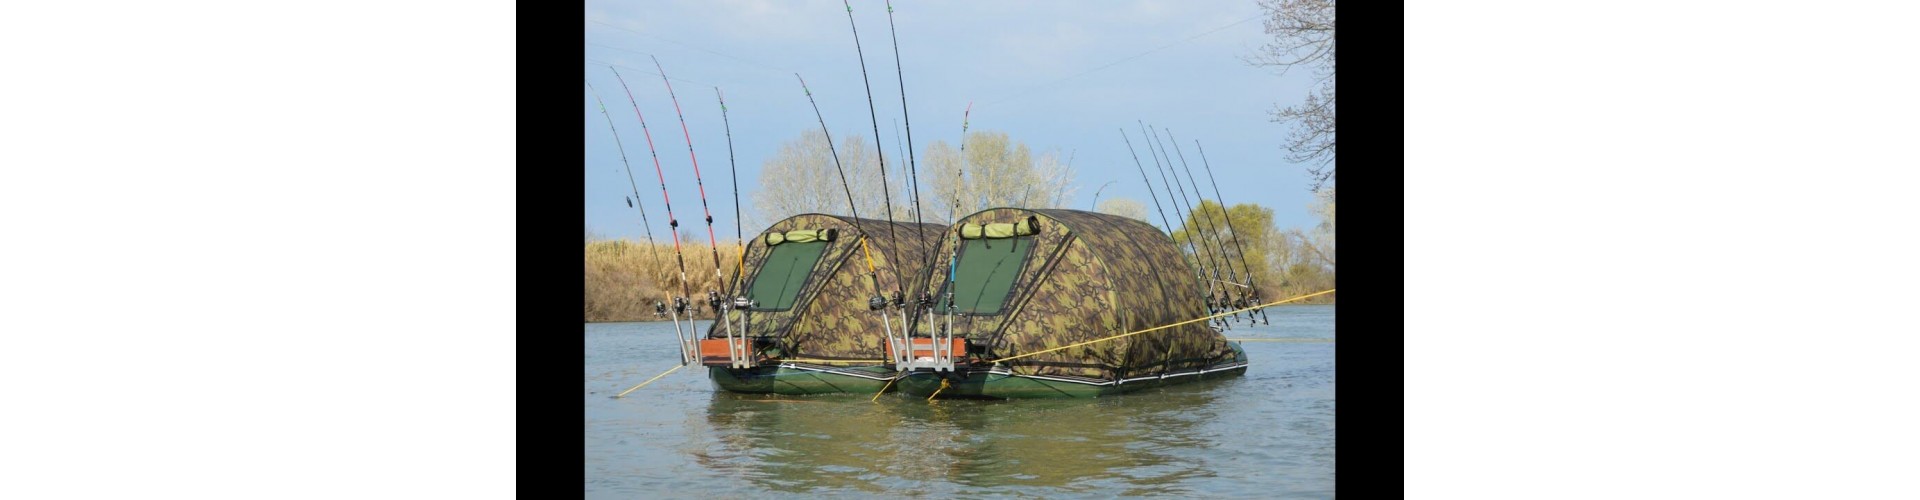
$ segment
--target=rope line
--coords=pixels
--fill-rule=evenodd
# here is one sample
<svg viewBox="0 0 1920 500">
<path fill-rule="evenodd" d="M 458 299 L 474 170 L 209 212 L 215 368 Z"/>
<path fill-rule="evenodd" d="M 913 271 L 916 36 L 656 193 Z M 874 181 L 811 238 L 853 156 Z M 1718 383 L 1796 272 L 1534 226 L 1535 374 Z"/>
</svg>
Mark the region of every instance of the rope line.
<svg viewBox="0 0 1920 500">
<path fill-rule="evenodd" d="M 627 394 L 647 385 L 660 378 L 677 370 L 687 365 L 678 365 L 637 385 L 622 392 L 614 397 L 616 399 L 624 397 Z"/>
<path fill-rule="evenodd" d="M 894 378 L 889 380 L 888 384 L 885 385 L 880 391 L 876 393 L 870 401 L 877 403 L 877 399 L 889 389 L 893 383 L 902 378 L 897 376 Z"/>
<path fill-rule="evenodd" d="M 1269 303 L 1207 316 L 1172 324 L 1126 333 L 1104 338 L 1008 357 L 988 361 L 988 363 L 996 363 L 1068 349 L 1160 330 L 1213 319 L 1245 312 L 1331 293 L 1335 292 L 1334 288 L 1323 291 L 1294 297 Z"/>
<path fill-rule="evenodd" d="M 927 399 L 929 402 L 933 401 L 936 396 L 942 391 L 950 386 L 948 379 L 941 379 L 941 383 L 940 387 L 935 390 Z"/>
</svg>

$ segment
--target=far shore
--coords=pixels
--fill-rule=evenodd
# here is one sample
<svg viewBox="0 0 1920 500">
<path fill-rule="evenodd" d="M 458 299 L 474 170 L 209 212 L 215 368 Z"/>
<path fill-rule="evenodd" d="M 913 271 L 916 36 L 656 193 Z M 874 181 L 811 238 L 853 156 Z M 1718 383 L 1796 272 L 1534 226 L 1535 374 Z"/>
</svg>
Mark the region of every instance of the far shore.
<svg viewBox="0 0 1920 500">
<path fill-rule="evenodd" d="M 608 321 L 586 321 L 585 324 L 608 323 L 640 323 L 663 322 L 669 322 L 674 321 L 670 318 L 663 318 L 657 319 L 648 318 L 648 319 Z M 1337 304 L 1331 302 L 1325 303 L 1286 304 L 1270 307 L 1273 308 L 1280 308 L 1306 306 L 1332 306 Z M 713 321 L 714 318 L 695 318 L 694 321 Z"/>
</svg>

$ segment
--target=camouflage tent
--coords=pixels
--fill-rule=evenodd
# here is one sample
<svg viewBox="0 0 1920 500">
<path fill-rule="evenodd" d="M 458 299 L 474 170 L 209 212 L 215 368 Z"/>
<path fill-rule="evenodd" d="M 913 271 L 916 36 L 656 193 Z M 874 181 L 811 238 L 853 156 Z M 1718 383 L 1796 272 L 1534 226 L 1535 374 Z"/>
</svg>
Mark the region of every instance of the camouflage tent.
<svg viewBox="0 0 1920 500">
<path fill-rule="evenodd" d="M 880 294 L 891 299 L 895 290 L 913 291 L 920 286 L 927 257 L 945 226 L 884 221 L 819 214 L 802 214 L 779 221 L 747 243 L 741 275 L 735 280 L 733 296 L 747 296 L 756 305 L 729 313 L 729 320 L 737 329 L 744 318 L 746 336 L 766 340 L 762 345 L 777 350 L 778 357 L 832 360 L 881 360 L 886 322 L 867 305 L 877 291 L 868 269 L 869 250 Z M 728 325 L 715 322 L 706 338 L 726 338 Z M 902 327 L 901 308 L 884 308 L 896 330 Z"/>
<path fill-rule="evenodd" d="M 977 359 L 994 360 L 1204 317 L 1207 312 L 1196 276 L 1169 235 L 1144 222 L 1124 217 L 1076 210 L 995 208 L 961 218 L 943 237 L 924 289 L 937 295 L 932 313 L 916 318 L 915 331 L 923 335 L 952 321 L 952 332 L 974 346 L 968 352 Z M 1204 321 L 1115 340 L 1008 361 L 1003 368 L 1015 376 L 1040 376 L 1098 384 L 1167 374 L 1203 372 L 1225 366 L 1244 366 L 1244 356 Z M 948 292 L 954 305 L 949 315 Z M 950 258 L 957 247 L 957 260 Z"/>
</svg>

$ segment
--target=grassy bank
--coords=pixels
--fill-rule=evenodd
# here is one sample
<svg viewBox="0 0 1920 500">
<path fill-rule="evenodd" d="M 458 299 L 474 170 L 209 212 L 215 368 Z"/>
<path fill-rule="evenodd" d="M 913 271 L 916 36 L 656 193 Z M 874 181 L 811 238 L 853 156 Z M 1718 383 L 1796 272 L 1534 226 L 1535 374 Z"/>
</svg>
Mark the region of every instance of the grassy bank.
<svg viewBox="0 0 1920 500">
<path fill-rule="evenodd" d="M 655 320 L 653 304 L 667 301 L 668 293 L 679 294 L 680 276 L 672 245 L 638 243 L 623 239 L 590 241 L 585 244 L 585 290 L 584 313 L 586 322 L 644 321 Z M 1274 269 L 1271 274 L 1285 277 L 1280 285 L 1264 284 L 1263 300 L 1273 301 L 1333 288 L 1333 274 L 1318 266 L 1295 265 L 1284 269 Z M 714 276 L 711 250 L 706 246 L 682 248 L 685 253 L 689 299 L 700 303 L 695 318 L 711 319 L 714 315 L 704 307 L 707 290 L 726 292 L 728 286 Z M 721 270 L 727 281 L 733 279 L 740 246 L 723 243 L 720 247 Z M 1292 304 L 1334 304 L 1335 296 L 1331 293 Z"/>
<path fill-rule="evenodd" d="M 672 245 L 638 243 L 622 239 L 590 241 L 585 244 L 585 322 L 642 321 L 655 319 L 653 304 L 666 301 L 669 293 L 680 294 L 681 280 Z M 699 308 L 696 318 L 713 318 L 704 303 L 707 290 L 726 292 L 724 280 L 714 276 L 712 251 L 707 245 L 696 247 L 683 246 L 686 267 L 687 295 Z M 722 274 L 727 281 L 733 278 L 740 246 L 722 243 L 719 248 Z"/>
</svg>

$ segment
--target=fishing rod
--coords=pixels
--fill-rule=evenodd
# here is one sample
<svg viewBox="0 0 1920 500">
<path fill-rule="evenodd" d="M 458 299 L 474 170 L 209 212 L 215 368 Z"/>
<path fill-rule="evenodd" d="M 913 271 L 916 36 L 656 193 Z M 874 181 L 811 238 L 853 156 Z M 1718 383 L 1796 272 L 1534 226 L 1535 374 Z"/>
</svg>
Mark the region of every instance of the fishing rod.
<svg viewBox="0 0 1920 500">
<path fill-rule="evenodd" d="M 1149 179 L 1145 173 L 1143 165 L 1137 158 L 1137 153 L 1131 145 L 1130 138 L 1122 127 L 1121 129 L 1122 135 L 1137 166 L 1147 187 L 1156 209 L 1163 221 L 1163 225 L 1167 227 L 1170 235 L 1172 228 L 1166 213 L 1162 208 L 1152 187 Z"/>
<path fill-rule="evenodd" d="M 729 162 L 736 216 L 736 236 L 737 248 L 735 275 L 726 285 L 727 295 L 716 311 L 716 320 L 727 322 L 729 331 L 727 339 L 730 357 L 737 359 L 747 359 L 746 351 L 748 318 L 752 304 L 752 300 L 740 294 L 739 283 L 744 272 L 744 253 L 746 249 L 742 225 L 737 178 L 737 167 L 723 92 L 718 86 L 714 87 L 723 118 L 723 124 L 728 146 Z M 737 348 L 733 336 L 732 319 L 728 318 L 727 310 L 741 310 L 739 332 L 740 344 Z"/>
<path fill-rule="evenodd" d="M 593 95 L 600 110 L 606 118 L 615 139 L 616 145 L 619 152 L 633 191 L 633 196 L 626 199 L 626 203 L 631 207 L 638 208 L 642 216 L 643 228 L 646 232 L 648 239 L 650 254 L 650 258 L 657 261 L 657 253 L 650 230 L 650 223 L 647 218 L 643 205 L 636 205 L 635 200 L 639 198 L 637 187 L 632 175 L 630 165 L 624 152 L 624 148 L 620 140 L 610 114 L 606 109 L 603 101 L 589 81 L 585 83 Z"/>
<path fill-rule="evenodd" d="M 1238 237 L 1240 233 L 1233 225 L 1232 217 L 1227 217 L 1226 221 L 1229 229 L 1233 234 L 1233 241 L 1241 259 L 1243 268 L 1247 270 L 1246 276 L 1249 282 L 1250 295 L 1246 298 L 1253 303 L 1259 303 L 1260 297 L 1258 284 L 1250 266 L 1246 260 L 1247 254 Z M 1196 147 L 1203 160 L 1203 165 L 1209 174 L 1209 178 L 1224 211 L 1227 205 L 1222 196 L 1204 153 L 1204 149 L 1196 139 Z M 1257 310 L 1261 315 L 1263 325 L 1270 324 L 1263 307 Z"/>
<path fill-rule="evenodd" d="M 704 186 L 687 125 L 668 78 L 656 57 L 651 57 L 660 73 L 676 110 L 688 148 L 690 159 L 694 172 L 710 242 L 710 247 L 716 285 L 724 279 L 718 252 L 717 241 L 713 228 L 713 219 L 704 190 Z M 710 289 L 708 293 L 708 305 L 716 310 L 716 318 L 721 299 L 717 291 Z"/>
<path fill-rule="evenodd" d="M 1150 156 L 1155 162 L 1157 170 L 1163 178 L 1163 185 L 1169 196 L 1169 204 L 1174 206 L 1176 214 L 1181 213 L 1191 214 L 1190 210 L 1181 207 L 1181 198 L 1174 198 L 1174 187 L 1167 177 L 1166 170 L 1160 163 L 1160 157 L 1155 155 L 1154 142 L 1158 136 L 1149 134 L 1149 129 L 1143 122 L 1139 122 L 1142 129 L 1143 140 L 1151 140 L 1148 144 Z M 1206 278 L 1207 266 L 1202 253 L 1194 243 L 1190 235 L 1186 242 L 1189 249 L 1193 254 L 1197 280 L 1207 284 L 1205 303 L 1210 314 L 1214 303 L 1214 282 Z M 1188 217 L 1183 217 L 1181 231 L 1186 233 Z M 1172 231 L 1173 227 L 1169 225 L 1167 230 Z"/>
<path fill-rule="evenodd" d="M 741 214 L 737 178 L 737 166 L 735 159 L 733 144 L 731 140 L 730 126 L 724 96 L 719 87 L 714 87 L 719 103 L 723 118 L 723 126 L 725 130 L 727 140 L 734 201 L 736 212 L 736 234 L 737 242 L 740 246 L 735 276 L 729 283 L 728 293 L 729 297 L 738 295 L 738 289 L 740 278 L 744 271 L 744 253 L 746 249 L 743 230 L 744 223 Z"/>
<path fill-rule="evenodd" d="M 910 116 L 904 88 L 904 74 L 898 49 L 897 34 L 893 20 L 893 8 L 890 0 L 886 0 L 886 4 L 893 50 L 896 60 L 896 71 L 900 89 L 903 117 L 906 123 L 906 136 L 907 150 L 906 155 L 909 159 L 909 169 L 917 235 L 920 240 L 922 253 L 931 256 L 927 248 L 922 219 L 919 187 L 917 177 L 917 162 L 912 144 Z M 923 291 L 922 302 L 931 303 L 931 295 Z"/>
<path fill-rule="evenodd" d="M 828 144 L 827 144 L 848 199 L 853 219 L 859 220 L 856 204 L 842 166 L 832 142 L 830 133 L 811 93 L 800 74 L 795 73 L 816 115 Z M 891 338 L 891 319 L 881 310 L 887 305 L 887 298 L 882 294 L 867 237 L 863 235 L 861 241 L 861 247 L 865 255 L 871 284 L 875 294 L 869 301 L 869 308 L 881 313 L 888 338 Z M 898 281 L 898 272 L 896 268 L 896 281 Z"/>
<path fill-rule="evenodd" d="M 681 295 L 677 297 L 670 297 L 677 336 L 682 344 L 683 358 L 683 365 L 693 363 L 696 350 L 686 349 L 688 335 L 683 335 L 681 329 L 679 315 L 686 311 L 688 305 L 687 294 L 687 281 L 684 258 L 677 232 L 678 222 L 672 211 L 670 200 L 664 179 L 664 174 L 658 158 L 656 149 L 650 135 L 650 129 L 646 124 L 644 117 L 637 105 L 637 100 L 633 98 L 630 89 L 615 67 L 608 67 L 620 82 L 632 105 L 641 124 L 656 171 L 657 178 L 661 188 L 663 199 L 670 220 L 669 224 L 680 276 Z M 667 308 L 665 303 L 655 302 L 656 315 L 662 315 Z"/>
<path fill-rule="evenodd" d="M 1231 264 L 1232 260 L 1228 258 L 1225 246 L 1220 240 L 1220 234 L 1217 228 L 1211 220 L 1210 212 L 1206 210 L 1204 197 L 1191 170 L 1190 165 L 1184 158 L 1184 154 L 1178 147 L 1177 141 L 1168 128 L 1167 133 L 1168 140 L 1173 144 L 1176 153 L 1179 157 L 1182 166 L 1188 174 L 1188 182 L 1195 186 L 1194 196 L 1201 199 L 1196 209 L 1200 212 L 1196 217 L 1200 218 L 1203 232 L 1202 247 L 1206 246 L 1207 239 L 1203 236 L 1205 232 L 1211 232 L 1213 236 L 1212 241 L 1217 249 L 1220 262 L 1215 263 L 1216 276 L 1223 264 L 1227 272 L 1228 278 L 1237 282 L 1241 279 L 1235 272 Z M 1230 289 L 1223 289 L 1221 293 L 1219 308 L 1226 309 L 1235 309 L 1230 307 L 1231 296 Z M 1238 313 L 1233 316 L 1236 322 L 1240 320 Z M 1178 181 L 1178 170 L 1173 177 Z"/>
<path fill-rule="evenodd" d="M 870 116 L 880 173 L 882 180 L 884 207 L 888 223 L 889 239 L 896 251 L 898 247 L 897 233 L 895 229 L 890 198 L 890 189 L 886 174 L 884 152 L 877 121 L 877 112 L 873 103 L 870 83 L 864 61 L 864 55 L 860 45 L 852 9 L 847 0 L 843 0 L 843 4 L 846 8 L 854 40 L 869 104 Z M 895 262 L 896 288 L 893 299 L 895 307 L 905 306 L 901 289 L 902 285 Z"/>
<path fill-rule="evenodd" d="M 624 147 L 619 139 L 616 128 L 610 114 L 606 109 L 601 98 L 588 80 L 586 84 L 596 101 L 612 132 L 630 183 L 630 187 L 633 191 L 633 196 L 626 199 L 628 205 L 639 209 L 642 217 L 643 226 L 648 238 L 649 262 L 658 262 L 657 247 L 651 234 L 650 223 L 645 213 L 643 204 L 636 204 L 635 200 L 640 197 L 637 191 L 637 184 L 634 180 L 631 171 L 630 164 L 624 153 Z M 682 366 L 689 362 L 692 355 L 687 348 L 686 338 L 681 334 L 676 320 L 676 335 L 681 353 Z M 656 316 L 661 315 L 662 304 L 656 301 Z"/>
<path fill-rule="evenodd" d="M 954 190 L 953 205 L 950 209 L 949 223 L 958 222 L 955 218 L 961 201 L 961 190 L 964 183 L 964 172 L 967 160 L 965 149 L 967 142 L 967 131 L 970 125 L 970 111 L 972 102 L 970 101 L 963 115 L 963 125 L 959 148 L 960 166 L 956 173 L 956 182 Z"/>
<path fill-rule="evenodd" d="M 960 243 L 959 236 L 960 229 L 957 225 L 957 212 L 961 199 L 961 191 L 965 181 L 965 169 L 967 161 L 965 150 L 967 139 L 967 132 L 970 126 L 970 111 L 972 104 L 971 100 L 963 113 L 963 124 L 959 150 L 960 164 L 956 172 L 953 200 L 949 216 L 949 223 L 955 226 L 950 228 L 949 263 L 948 279 L 945 286 L 946 292 L 944 299 L 947 310 L 945 317 L 945 330 L 949 338 L 953 336 L 952 321 L 956 307 L 954 295 L 957 278 L 957 250 Z M 930 335 L 934 325 L 929 324 Z"/>
<path fill-rule="evenodd" d="M 1124 128 L 1119 128 L 1129 149 L 1130 154 L 1135 162 L 1157 211 L 1160 215 L 1169 234 L 1173 231 L 1172 226 L 1166 213 L 1159 202 L 1156 194 L 1152 188 L 1150 180 L 1144 171 L 1144 165 L 1138 160 L 1137 153 L 1132 146 L 1128 135 Z M 1153 150 L 1150 145 L 1149 152 L 1151 158 Z M 1169 199 L 1169 205 L 1173 201 Z"/>
<path fill-rule="evenodd" d="M 1166 170 L 1171 172 L 1174 186 L 1179 189 L 1181 199 L 1187 206 L 1183 220 L 1183 229 L 1187 234 L 1189 243 L 1194 244 L 1198 240 L 1197 246 L 1205 252 L 1206 261 L 1212 269 L 1213 280 L 1207 283 L 1209 288 L 1207 300 L 1210 312 L 1222 309 L 1227 300 L 1227 292 L 1217 285 L 1223 282 L 1220 270 L 1220 261 L 1214 257 L 1212 248 L 1206 244 L 1203 228 L 1193 228 L 1191 222 L 1201 218 L 1194 213 L 1198 210 L 1192 200 L 1188 198 L 1183 184 L 1179 182 L 1178 170 L 1175 170 L 1172 157 L 1166 154 L 1165 142 L 1160 140 L 1157 129 L 1152 129 L 1155 142 L 1159 144 L 1161 157 L 1166 159 Z M 1224 326 L 1229 322 L 1224 318 L 1218 318 L 1219 323 Z M 1239 315 L 1233 315 L 1235 321 L 1239 321 Z M 1196 252 L 1196 260 L 1201 257 Z M 1203 227 L 1208 223 L 1202 220 Z M 1193 234 L 1200 231 L 1199 235 Z"/>
</svg>

